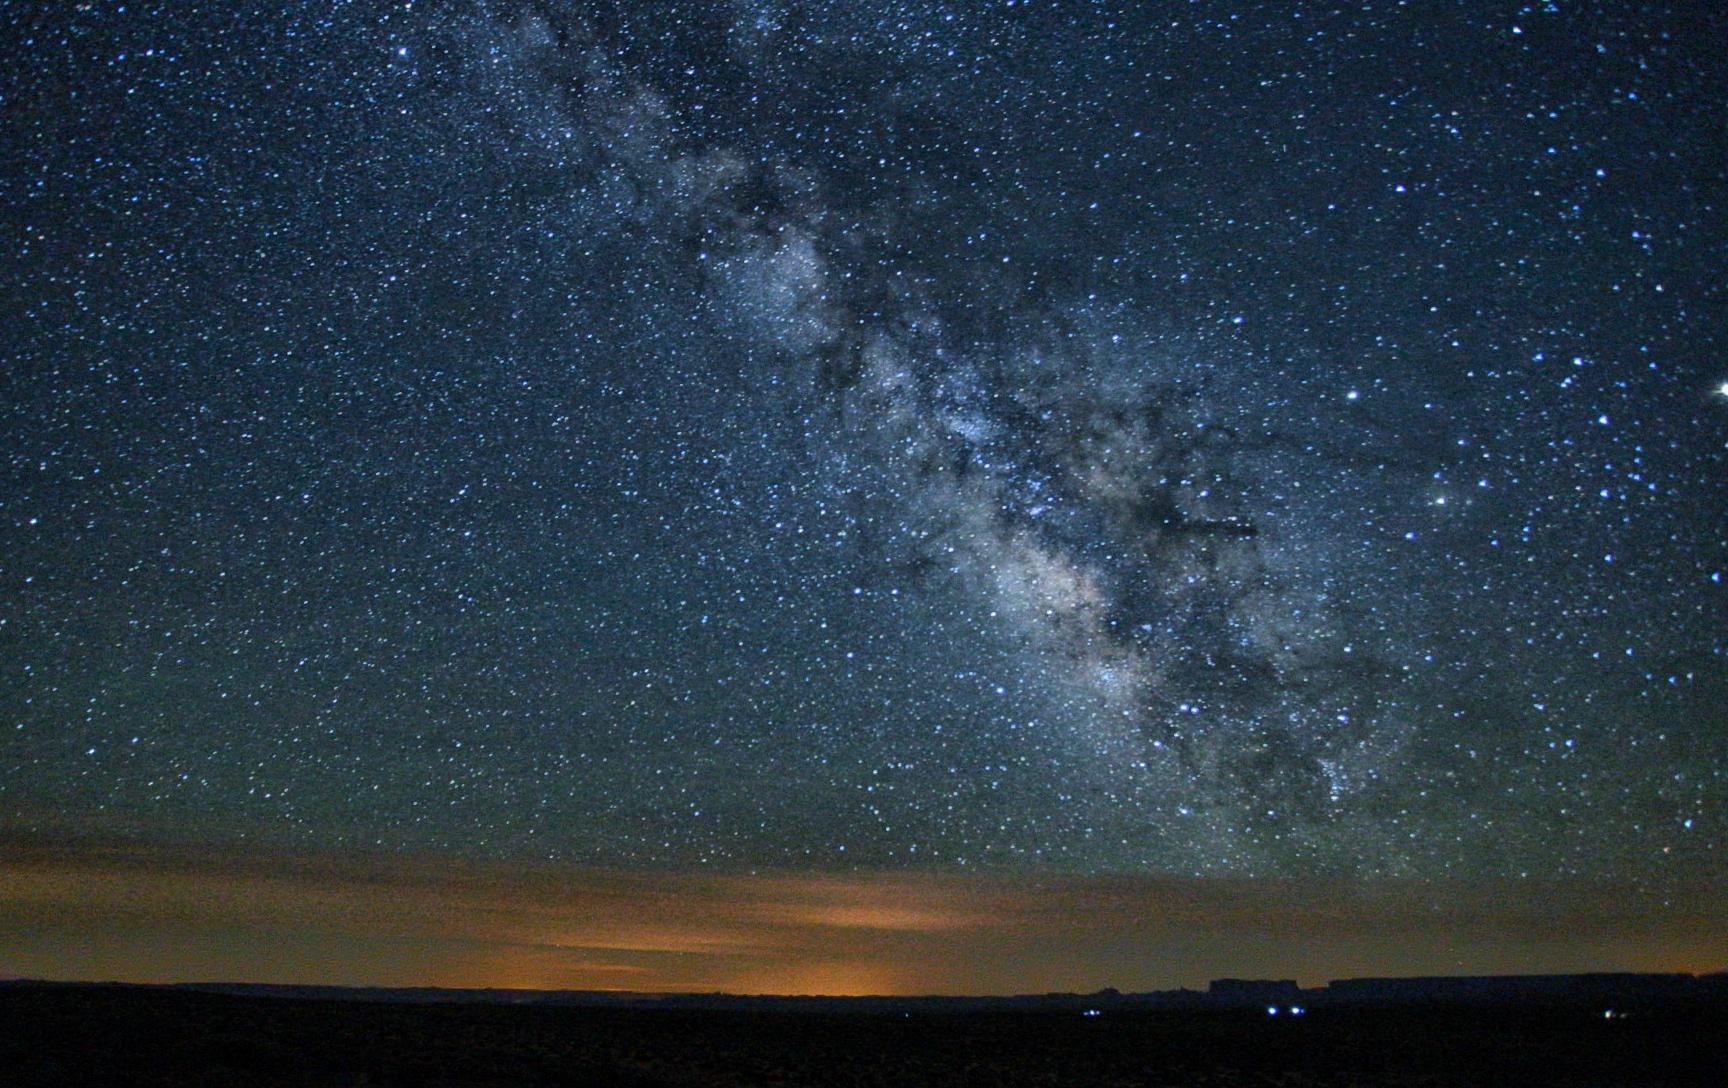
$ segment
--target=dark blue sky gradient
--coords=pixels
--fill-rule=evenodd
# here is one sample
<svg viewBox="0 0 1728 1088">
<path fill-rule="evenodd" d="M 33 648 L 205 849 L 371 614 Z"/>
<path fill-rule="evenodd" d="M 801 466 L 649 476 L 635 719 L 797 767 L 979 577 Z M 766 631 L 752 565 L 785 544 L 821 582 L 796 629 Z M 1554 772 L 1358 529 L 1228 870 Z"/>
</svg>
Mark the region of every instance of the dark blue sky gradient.
<svg viewBox="0 0 1728 1088">
<path fill-rule="evenodd" d="M 1301 875 L 1721 881 L 1728 736 L 1728 436 L 1723 16 L 1709 5 L 1419 3 L 1257 10 L 1220 4 L 219 4 L 100 4 L 4 12 L 0 410 L 0 824 L 14 834 L 419 852 L 655 869 L 984 869 L 1257 877 Z"/>
</svg>

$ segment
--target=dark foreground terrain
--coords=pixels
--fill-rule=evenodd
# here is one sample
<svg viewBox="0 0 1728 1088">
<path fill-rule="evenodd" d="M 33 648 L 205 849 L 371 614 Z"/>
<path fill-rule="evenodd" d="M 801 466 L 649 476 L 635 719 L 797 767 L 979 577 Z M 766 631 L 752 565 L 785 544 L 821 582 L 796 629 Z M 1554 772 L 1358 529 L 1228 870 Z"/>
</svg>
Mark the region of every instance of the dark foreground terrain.
<svg viewBox="0 0 1728 1088">
<path fill-rule="evenodd" d="M 48 1085 L 444 1086 L 613 1085 L 628 1087 L 721 1085 L 1068 1086 L 1555 1085 L 1728 1085 L 1728 1010 L 1719 1003 L 1649 1004 L 1615 1020 L 1584 1006 L 1315 1009 L 1297 1019 L 1238 1011 L 1112 1010 L 1088 1017 L 1074 1010 L 900 1011 L 719 1010 L 518 1005 L 494 1003 L 414 1004 L 243 996 L 158 988 L 14 984 L 0 987 L 0 1083 L 19 1088 Z"/>
</svg>

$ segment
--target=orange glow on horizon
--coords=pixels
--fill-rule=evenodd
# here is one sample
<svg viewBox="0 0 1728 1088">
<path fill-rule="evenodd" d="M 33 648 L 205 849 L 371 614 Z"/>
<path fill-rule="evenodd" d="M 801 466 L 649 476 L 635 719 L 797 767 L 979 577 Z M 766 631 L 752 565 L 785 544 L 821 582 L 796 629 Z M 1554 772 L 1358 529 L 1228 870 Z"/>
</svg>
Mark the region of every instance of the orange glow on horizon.
<svg viewBox="0 0 1728 1088">
<path fill-rule="evenodd" d="M 429 858 L 299 855 L 27 843 L 0 858 L 0 976 L 153 982 L 220 980 L 312 984 L 854 995 L 1201 987 L 1212 976 L 1297 977 L 1311 981 L 1375 974 L 1460 974 L 1598 970 L 1709 971 L 1728 965 L 1728 908 L 1706 888 L 1641 898 L 1635 890 L 1603 886 L 1483 886 L 1436 906 L 1432 887 L 1386 883 L 1360 886 L 1172 879 L 881 873 L 657 874 L 547 865 L 484 865 Z"/>
</svg>

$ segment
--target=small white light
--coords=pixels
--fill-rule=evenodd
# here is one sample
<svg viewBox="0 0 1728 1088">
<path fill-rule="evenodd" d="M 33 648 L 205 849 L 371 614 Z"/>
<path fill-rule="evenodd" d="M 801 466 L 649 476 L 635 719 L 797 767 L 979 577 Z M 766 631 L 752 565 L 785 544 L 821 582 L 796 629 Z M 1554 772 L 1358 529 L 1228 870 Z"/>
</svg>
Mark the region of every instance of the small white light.
<svg viewBox="0 0 1728 1088">
<path fill-rule="evenodd" d="M 1272 1016 L 1278 1015 L 1280 1009 L 1276 1006 L 1267 1006 L 1266 1011 L 1267 1015 Z"/>
</svg>

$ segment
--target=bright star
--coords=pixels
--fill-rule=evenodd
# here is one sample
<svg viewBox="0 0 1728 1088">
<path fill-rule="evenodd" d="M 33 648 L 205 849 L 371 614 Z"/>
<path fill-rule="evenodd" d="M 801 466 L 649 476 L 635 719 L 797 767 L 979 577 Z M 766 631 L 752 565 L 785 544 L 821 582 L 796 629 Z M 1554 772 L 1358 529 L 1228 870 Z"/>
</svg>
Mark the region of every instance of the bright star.
<svg viewBox="0 0 1728 1088">
<path fill-rule="evenodd" d="M 1723 381 L 1715 390 L 1715 394 L 1728 400 L 1728 381 Z"/>
</svg>

